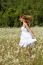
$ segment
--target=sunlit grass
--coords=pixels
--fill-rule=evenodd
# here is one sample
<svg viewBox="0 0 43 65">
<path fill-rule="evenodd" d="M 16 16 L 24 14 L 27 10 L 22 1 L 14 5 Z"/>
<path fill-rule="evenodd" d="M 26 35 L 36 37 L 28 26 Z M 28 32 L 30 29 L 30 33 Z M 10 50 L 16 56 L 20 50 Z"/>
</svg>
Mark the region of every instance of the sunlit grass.
<svg viewBox="0 0 43 65">
<path fill-rule="evenodd" d="M 0 28 L 0 65 L 43 65 L 43 27 L 32 27 L 33 32 L 34 32 L 37 39 L 37 42 L 35 42 L 35 45 L 29 47 L 29 46 L 25 48 L 19 46 L 20 34 L 20 28 Z"/>
</svg>

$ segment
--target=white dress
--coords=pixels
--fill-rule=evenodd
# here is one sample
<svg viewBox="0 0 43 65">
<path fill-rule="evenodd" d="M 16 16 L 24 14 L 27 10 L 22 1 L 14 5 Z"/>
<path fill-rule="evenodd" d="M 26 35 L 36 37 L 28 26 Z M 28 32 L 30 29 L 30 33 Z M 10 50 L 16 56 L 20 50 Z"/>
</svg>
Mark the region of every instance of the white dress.
<svg viewBox="0 0 43 65">
<path fill-rule="evenodd" d="M 36 41 L 37 41 L 35 37 L 33 40 L 31 33 L 27 31 L 27 30 L 23 25 L 21 28 L 22 33 L 21 31 L 21 34 L 20 39 L 19 46 L 24 47 L 28 46 L 28 45 L 32 44 Z"/>
</svg>

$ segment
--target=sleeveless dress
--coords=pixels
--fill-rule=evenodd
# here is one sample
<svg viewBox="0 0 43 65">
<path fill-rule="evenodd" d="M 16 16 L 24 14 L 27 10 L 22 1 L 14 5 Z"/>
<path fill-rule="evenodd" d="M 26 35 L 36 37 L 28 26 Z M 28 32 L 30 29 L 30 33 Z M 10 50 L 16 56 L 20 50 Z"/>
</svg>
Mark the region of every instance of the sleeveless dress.
<svg viewBox="0 0 43 65">
<path fill-rule="evenodd" d="M 32 35 L 28 30 L 27 32 L 27 30 L 23 25 L 21 28 L 22 33 L 21 31 L 20 39 L 19 46 L 23 47 L 27 47 L 28 45 L 32 44 L 36 41 L 37 41 L 35 37 L 33 40 Z"/>
</svg>

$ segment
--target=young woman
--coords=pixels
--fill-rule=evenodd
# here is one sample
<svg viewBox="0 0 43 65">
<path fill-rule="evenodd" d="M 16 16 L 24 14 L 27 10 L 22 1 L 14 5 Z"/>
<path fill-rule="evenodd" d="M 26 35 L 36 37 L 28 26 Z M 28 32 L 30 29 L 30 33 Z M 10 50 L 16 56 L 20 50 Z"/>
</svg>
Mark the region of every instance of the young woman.
<svg viewBox="0 0 43 65">
<path fill-rule="evenodd" d="M 31 44 L 32 44 L 36 41 L 37 41 L 35 37 L 33 32 L 32 31 L 30 27 L 30 23 L 32 19 L 32 16 L 20 16 L 20 20 L 23 24 L 21 28 L 21 33 L 19 45 L 22 47 L 26 47 Z"/>
</svg>

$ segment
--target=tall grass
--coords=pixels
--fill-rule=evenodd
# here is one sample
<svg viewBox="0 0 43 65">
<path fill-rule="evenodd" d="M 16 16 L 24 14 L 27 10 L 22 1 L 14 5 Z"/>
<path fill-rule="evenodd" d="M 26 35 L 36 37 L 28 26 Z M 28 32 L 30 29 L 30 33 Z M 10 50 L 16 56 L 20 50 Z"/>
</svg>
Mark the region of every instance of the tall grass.
<svg viewBox="0 0 43 65">
<path fill-rule="evenodd" d="M 0 28 L 0 65 L 43 65 L 43 27 L 32 27 L 33 32 L 34 32 L 37 39 L 37 42 L 34 42 L 36 43 L 31 46 L 29 46 L 25 48 L 19 46 L 20 34 L 20 28 Z"/>
</svg>

